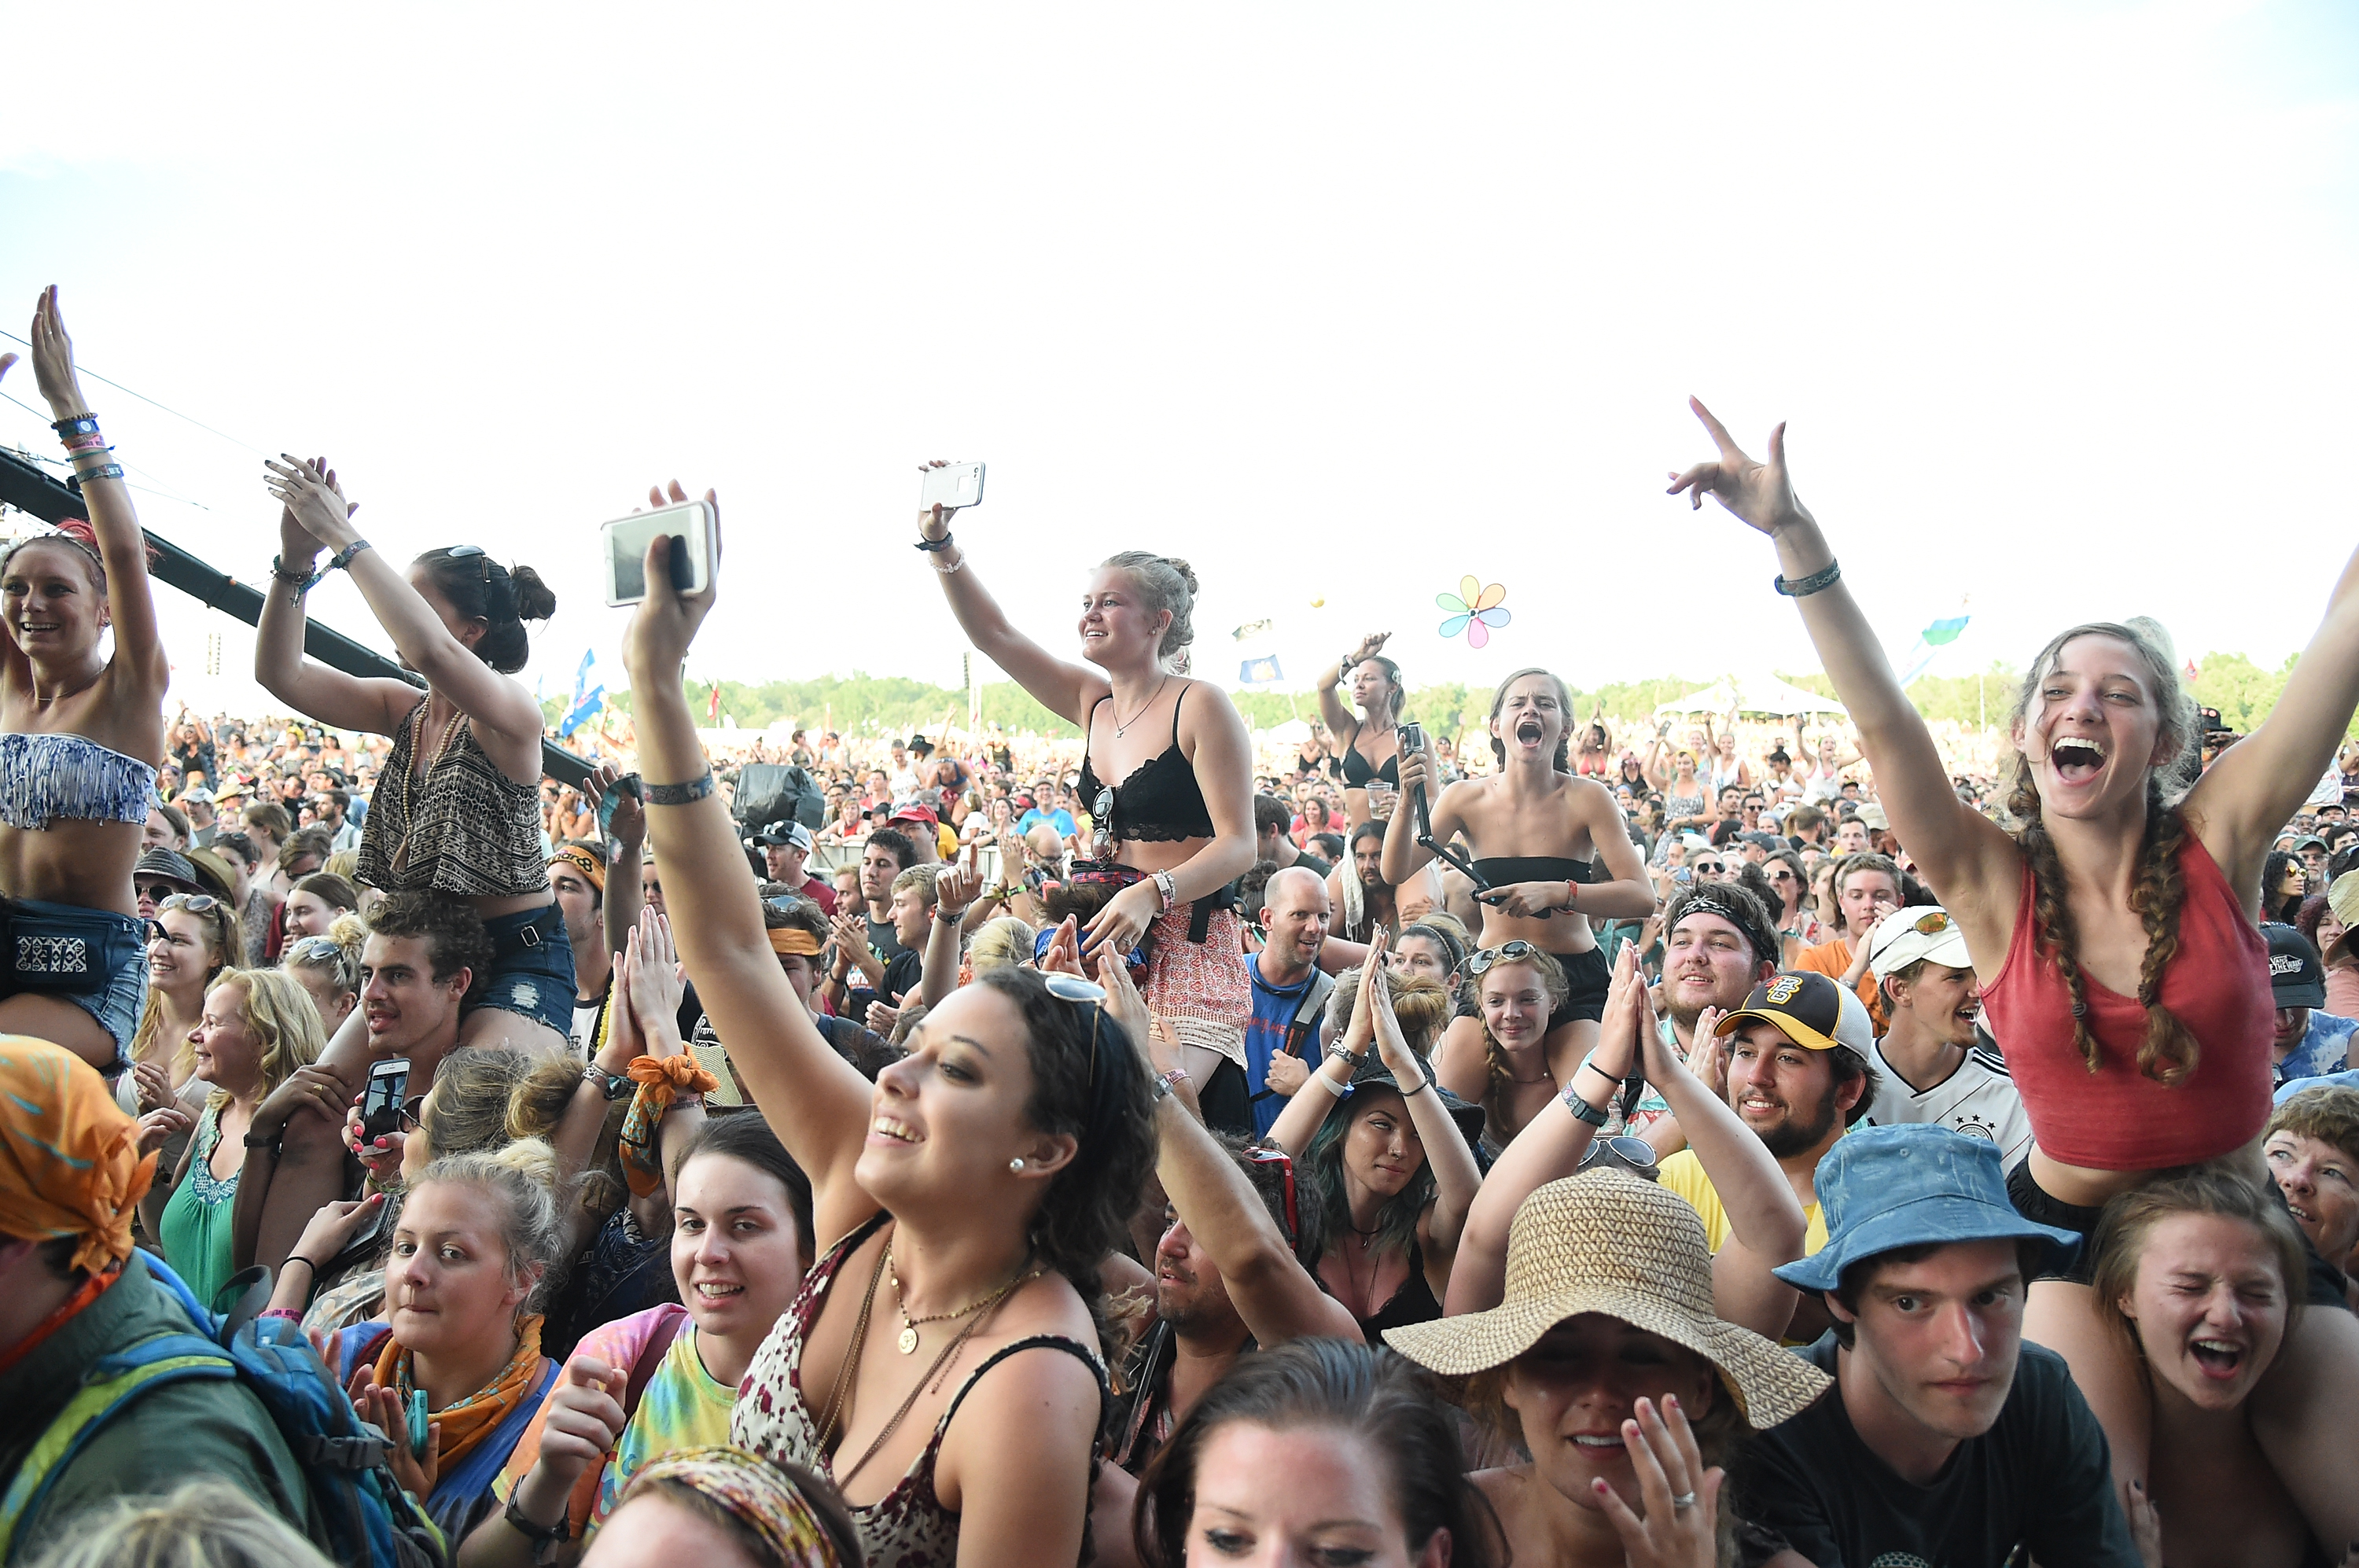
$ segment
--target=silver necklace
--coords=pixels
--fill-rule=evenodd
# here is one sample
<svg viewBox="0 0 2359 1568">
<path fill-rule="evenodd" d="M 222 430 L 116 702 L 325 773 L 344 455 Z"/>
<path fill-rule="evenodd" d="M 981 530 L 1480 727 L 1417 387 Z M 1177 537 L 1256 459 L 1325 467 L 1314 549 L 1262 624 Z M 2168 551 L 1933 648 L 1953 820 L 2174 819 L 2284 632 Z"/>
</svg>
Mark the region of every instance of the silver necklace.
<svg viewBox="0 0 2359 1568">
<path fill-rule="evenodd" d="M 1123 738 L 1128 727 L 1134 724 L 1154 705 L 1171 677 L 1168 671 L 1146 704 L 1134 713 L 1130 721 L 1124 722 L 1117 712 L 1114 715 L 1116 738 Z"/>
</svg>

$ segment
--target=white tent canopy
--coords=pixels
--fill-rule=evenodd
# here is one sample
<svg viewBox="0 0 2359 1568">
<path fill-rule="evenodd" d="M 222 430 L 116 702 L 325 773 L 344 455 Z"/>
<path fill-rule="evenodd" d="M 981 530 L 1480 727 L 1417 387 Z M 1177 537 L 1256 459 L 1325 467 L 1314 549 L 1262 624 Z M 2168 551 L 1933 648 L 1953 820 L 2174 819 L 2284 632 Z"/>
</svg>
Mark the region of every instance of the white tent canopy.
<svg viewBox="0 0 2359 1568">
<path fill-rule="evenodd" d="M 1259 733 L 1262 739 L 1282 745 L 1301 745 L 1309 740 L 1312 733 L 1310 724 L 1301 719 L 1296 718 L 1282 722 Z"/>
<path fill-rule="evenodd" d="M 1741 713 L 1782 716 L 1799 714 L 1847 715 L 1842 703 L 1817 695 L 1767 673 L 1749 677 L 1726 677 L 1708 687 L 1658 705 L 1653 712 L 1658 717 L 1684 714 L 1726 714 L 1733 707 Z"/>
</svg>

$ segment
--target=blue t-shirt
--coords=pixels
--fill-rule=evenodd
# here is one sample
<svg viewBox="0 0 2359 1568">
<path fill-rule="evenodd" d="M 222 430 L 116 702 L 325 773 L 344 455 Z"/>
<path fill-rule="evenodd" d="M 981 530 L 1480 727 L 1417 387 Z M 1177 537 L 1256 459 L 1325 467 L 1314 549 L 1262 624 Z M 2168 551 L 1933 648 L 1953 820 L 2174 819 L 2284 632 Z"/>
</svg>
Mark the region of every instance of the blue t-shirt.
<svg viewBox="0 0 2359 1568">
<path fill-rule="evenodd" d="M 1319 972 L 1315 968 L 1299 983 L 1288 987 L 1271 986 L 1264 980 L 1256 955 L 1245 960 L 1251 984 L 1252 1009 L 1245 1029 L 1245 1075 L 1249 1093 L 1256 1096 L 1252 1104 L 1256 1138 L 1266 1138 L 1288 1103 L 1287 1096 L 1272 1094 L 1263 1098 L 1270 1059 L 1286 1049 L 1294 1029 L 1296 1014 Z"/>
<path fill-rule="evenodd" d="M 2354 1033 L 2359 1033 L 2359 1021 L 2312 1008 L 2306 1036 L 2276 1068 L 2276 1081 L 2281 1084 L 2297 1080 L 2307 1079 L 2346 1071 Z"/>
<path fill-rule="evenodd" d="M 1027 833 L 1032 826 L 1043 822 L 1053 825 L 1061 837 L 1071 838 L 1079 831 L 1071 812 L 1060 808 L 1046 814 L 1037 809 L 1028 811 L 1017 821 L 1018 833 Z"/>
</svg>

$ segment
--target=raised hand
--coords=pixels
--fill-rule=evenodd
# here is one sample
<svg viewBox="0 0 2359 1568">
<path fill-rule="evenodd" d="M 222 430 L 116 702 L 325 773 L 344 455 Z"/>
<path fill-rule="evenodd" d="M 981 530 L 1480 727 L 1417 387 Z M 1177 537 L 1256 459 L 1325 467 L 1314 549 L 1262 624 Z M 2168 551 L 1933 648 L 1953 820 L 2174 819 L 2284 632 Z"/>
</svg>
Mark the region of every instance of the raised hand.
<svg viewBox="0 0 2359 1568">
<path fill-rule="evenodd" d="M 355 1411 L 363 1421 L 376 1424 L 390 1439 L 387 1462 L 399 1486 L 420 1502 L 431 1495 L 439 1475 L 440 1422 L 430 1422 L 423 1451 L 413 1451 L 410 1442 L 408 1412 L 397 1389 L 375 1386 L 371 1372 L 364 1369 L 357 1375 L 351 1391 Z"/>
<path fill-rule="evenodd" d="M 288 529 L 289 520 L 304 540 L 298 551 L 315 551 L 321 547 L 340 550 L 357 537 L 349 521 L 358 506 L 345 499 L 334 473 L 325 467 L 324 459 L 308 461 L 283 454 L 284 462 L 266 460 L 267 489 L 282 505 L 282 545 L 297 544 L 299 537 Z"/>
<path fill-rule="evenodd" d="M 1392 635 L 1388 631 L 1369 633 L 1364 636 L 1343 666 L 1346 676 L 1356 666 L 1379 654 Z"/>
<path fill-rule="evenodd" d="M 147 1111 L 138 1120 L 138 1149 L 143 1155 L 158 1151 L 172 1138 L 194 1127 L 195 1119 L 175 1104 Z"/>
<path fill-rule="evenodd" d="M 928 540 L 939 540 L 949 532 L 950 519 L 960 507 L 940 504 L 921 509 L 919 518 L 921 536 Z M 919 464 L 920 474 L 949 466 L 949 461 L 937 459 Z"/>
<path fill-rule="evenodd" d="M 625 632 L 624 648 L 626 668 L 637 678 L 676 683 L 690 647 L 716 600 L 723 549 L 722 526 L 716 493 L 709 488 L 703 499 L 712 510 L 712 574 L 703 592 L 684 594 L 673 585 L 669 556 L 673 539 L 659 532 L 649 543 L 644 564 L 647 595 L 636 608 Z M 669 485 L 669 497 L 661 487 L 650 487 L 649 503 L 655 509 L 688 503 L 690 497 L 676 479 Z"/>
<path fill-rule="evenodd" d="M 643 844 L 646 837 L 646 814 L 639 789 L 625 787 L 616 792 L 616 803 L 611 817 L 609 830 L 613 844 L 634 845 Z M 606 792 L 615 789 L 622 772 L 612 763 L 603 763 L 595 768 L 584 783 L 582 791 L 593 816 L 597 813 Z"/>
<path fill-rule="evenodd" d="M 631 1010 L 646 1041 L 651 1048 L 657 1041 L 677 1033 L 679 1011 L 685 990 L 668 917 L 652 909 L 644 909 L 634 931 L 631 950 Z"/>
<path fill-rule="evenodd" d="M 1729 511 L 1760 531 L 1774 535 L 1791 524 L 1808 520 L 1810 517 L 1794 494 L 1786 464 L 1783 421 L 1772 430 L 1768 442 L 1769 462 L 1764 463 L 1747 456 L 1715 417 L 1700 401 L 1691 397 L 1689 404 L 1719 447 L 1719 460 L 1694 465 L 1682 474 L 1674 474 L 1667 494 L 1689 494 L 1692 509 L 1701 507 L 1703 496 L 1709 493 Z"/>
<path fill-rule="evenodd" d="M 387 1198 L 380 1192 L 356 1201 L 333 1201 L 321 1207 L 305 1225 L 289 1257 L 307 1258 L 314 1265 L 314 1274 L 333 1260 L 381 1214 Z"/>
<path fill-rule="evenodd" d="M 1037 967 L 1042 973 L 1065 973 L 1087 979 L 1081 960 L 1080 939 L 1075 917 L 1069 915 L 1055 930 L 1049 943 L 1038 961 Z"/>
<path fill-rule="evenodd" d="M 962 918 L 978 895 L 982 883 L 981 874 L 969 862 L 944 866 L 936 877 L 937 920 L 955 921 Z"/>
<path fill-rule="evenodd" d="M 864 1023 L 872 1033 L 889 1037 L 898 1021 L 900 1014 L 907 1002 L 907 993 L 895 993 L 893 1004 L 888 1004 L 881 1000 L 872 1000 Z"/>
<path fill-rule="evenodd" d="M 1716 1501 L 1724 1473 L 1718 1467 L 1705 1467 L 1690 1428 L 1675 1396 L 1658 1403 L 1643 1398 L 1634 1402 L 1635 1418 L 1622 1422 L 1625 1451 L 1638 1484 L 1641 1510 L 1636 1510 L 1602 1477 L 1592 1482 L 1600 1507 L 1621 1538 L 1628 1568 L 1711 1568 L 1717 1563 Z"/>
<path fill-rule="evenodd" d="M 51 284 L 38 297 L 29 332 L 38 389 L 60 419 L 88 414 L 91 409 L 79 387 L 71 341 L 64 327 L 59 306 L 57 287 Z"/>
</svg>

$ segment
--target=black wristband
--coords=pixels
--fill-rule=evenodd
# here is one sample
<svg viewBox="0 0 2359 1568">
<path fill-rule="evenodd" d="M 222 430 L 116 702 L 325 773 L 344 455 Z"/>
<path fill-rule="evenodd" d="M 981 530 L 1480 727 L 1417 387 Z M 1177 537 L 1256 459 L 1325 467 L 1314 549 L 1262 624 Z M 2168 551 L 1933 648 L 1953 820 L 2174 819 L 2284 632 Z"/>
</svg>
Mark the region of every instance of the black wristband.
<svg viewBox="0 0 2359 1568">
<path fill-rule="evenodd" d="M 950 547 L 954 542 L 954 535 L 947 529 L 945 533 L 938 541 L 921 539 L 914 544 L 914 548 L 921 551 L 929 553 L 938 552 Z"/>
<path fill-rule="evenodd" d="M 257 1137 L 250 1128 L 242 1140 L 247 1149 L 267 1149 L 275 1155 L 278 1152 L 283 1134 Z"/>
<path fill-rule="evenodd" d="M 1779 594 L 1794 597 L 1807 596 L 1831 586 L 1841 578 L 1840 562 L 1831 561 L 1827 567 L 1804 578 L 1790 581 L 1780 574 L 1773 578 L 1773 586 Z"/>
<path fill-rule="evenodd" d="M 562 1516 L 552 1525 L 541 1525 L 530 1519 L 521 1513 L 512 1495 L 502 1516 L 506 1523 L 535 1543 L 537 1547 L 561 1543 L 571 1538 L 570 1521 Z M 537 1551 L 536 1561 L 540 1559 Z"/>
<path fill-rule="evenodd" d="M 285 1260 L 286 1264 L 301 1263 L 311 1269 L 315 1279 L 319 1273 L 319 1266 L 310 1258 L 298 1255 L 290 1254 Z"/>
</svg>

